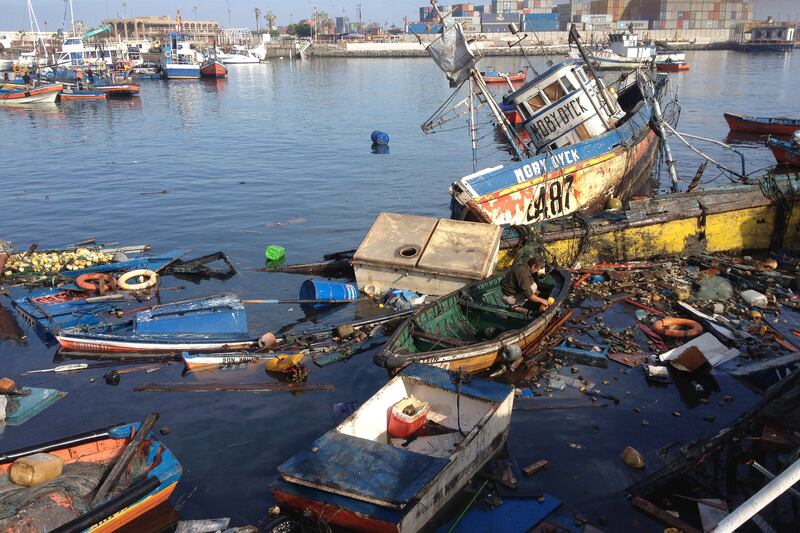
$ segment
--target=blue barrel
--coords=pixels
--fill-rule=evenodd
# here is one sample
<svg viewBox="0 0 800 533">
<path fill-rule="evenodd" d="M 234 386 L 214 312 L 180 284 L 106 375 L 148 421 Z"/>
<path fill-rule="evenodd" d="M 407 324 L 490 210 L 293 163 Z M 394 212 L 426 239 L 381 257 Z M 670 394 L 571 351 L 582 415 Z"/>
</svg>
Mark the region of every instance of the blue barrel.
<svg viewBox="0 0 800 533">
<path fill-rule="evenodd" d="M 304 300 L 328 300 L 353 301 L 358 298 L 358 290 L 353 284 L 340 282 L 313 280 L 310 279 L 303 282 L 300 289 L 299 299 Z"/>
<path fill-rule="evenodd" d="M 371 138 L 372 142 L 378 144 L 385 145 L 389 143 L 389 135 L 384 132 L 378 130 L 372 131 Z"/>
</svg>

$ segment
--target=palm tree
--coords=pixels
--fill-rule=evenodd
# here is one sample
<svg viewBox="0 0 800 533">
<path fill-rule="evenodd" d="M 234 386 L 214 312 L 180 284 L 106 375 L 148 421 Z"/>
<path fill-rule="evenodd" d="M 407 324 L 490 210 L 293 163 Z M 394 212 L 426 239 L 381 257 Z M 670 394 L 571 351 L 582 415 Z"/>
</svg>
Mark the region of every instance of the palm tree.
<svg viewBox="0 0 800 533">
<path fill-rule="evenodd" d="M 259 26 L 260 18 L 262 13 L 260 9 L 256 6 L 254 10 L 256 21 L 256 33 L 258 33 L 260 28 Z"/>
<path fill-rule="evenodd" d="M 267 11 L 266 19 L 268 23 L 268 29 L 271 33 L 273 31 L 276 18 L 276 16 L 272 13 L 271 9 Z"/>
</svg>

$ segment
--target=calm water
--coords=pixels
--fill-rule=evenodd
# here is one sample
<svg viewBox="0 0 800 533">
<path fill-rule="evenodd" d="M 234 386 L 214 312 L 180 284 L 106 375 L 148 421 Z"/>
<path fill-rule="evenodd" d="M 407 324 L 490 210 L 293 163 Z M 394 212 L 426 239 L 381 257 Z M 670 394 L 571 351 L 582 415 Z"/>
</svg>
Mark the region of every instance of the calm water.
<svg viewBox="0 0 800 533">
<path fill-rule="evenodd" d="M 315 261 L 328 252 L 355 248 L 379 211 L 395 211 L 447 217 L 450 181 L 473 171 L 466 129 L 425 136 L 418 127 L 450 93 L 446 81 L 431 61 L 424 59 L 331 59 L 232 67 L 229 81 L 179 82 L 144 81 L 140 99 L 102 103 L 70 103 L 43 109 L 0 109 L 3 168 L 0 237 L 24 248 L 30 241 L 49 246 L 95 238 L 100 242 L 150 243 L 157 252 L 190 247 L 195 255 L 224 249 L 242 272 L 230 281 L 195 284 L 166 277 L 163 287 L 185 287 L 163 295 L 169 300 L 226 291 L 253 298 L 295 298 L 303 277 L 247 272 L 263 264 L 263 248 L 271 243 L 285 245 L 289 262 Z M 185 475 L 172 501 L 186 519 L 230 515 L 237 524 L 260 521 L 271 502 L 267 486 L 275 478 L 276 466 L 334 425 L 333 403 L 365 400 L 387 379 L 385 373 L 373 365 L 369 354 L 321 370 L 309 363 L 310 381 L 335 384 L 335 392 L 302 394 L 148 394 L 131 392 L 138 383 L 207 379 L 238 381 L 263 376 L 261 368 L 182 378 L 180 364 L 149 374 L 126 374 L 117 388 L 104 384 L 101 369 L 70 376 L 37 375 L 20 379 L 21 384 L 52 386 L 68 392 L 67 397 L 23 426 L 5 429 L 0 438 L 3 450 L 120 421 L 143 419 L 147 412 L 157 410 L 171 431 L 164 439 L 185 466 Z M 799 115 L 800 55 L 747 55 L 731 52 L 690 52 L 691 72 L 673 76 L 682 110 L 680 130 L 725 141 L 724 110 L 767 115 Z M 604 461 L 615 462 L 617 449 L 599 449 L 596 462 L 583 455 L 584 491 L 569 491 L 570 476 L 546 478 L 549 491 L 586 508 L 599 508 L 626 480 L 613 479 Z M 250 306 L 249 315 L 252 332 L 270 331 L 303 320 L 334 322 L 352 317 L 351 309 L 308 317 L 296 306 Z M 26 347 L 0 342 L 1 374 L 19 378 L 21 371 L 52 366 L 54 353 L 32 334 Z M 523 465 L 541 456 L 525 433 L 533 423 L 530 413 L 515 414 L 509 447 Z M 771 165 L 772 154 L 756 140 L 733 139 L 748 158 L 748 171 Z M 509 160 L 487 130 L 480 154 L 483 167 Z M 377 128 L 391 135 L 390 154 L 372 154 L 368 135 Z M 689 180 L 700 162 L 675 141 L 681 176 Z M 505 71 L 522 66 L 518 58 L 484 60 Z M 676 401 L 674 391 L 654 391 L 648 401 Z M 579 439 L 583 425 L 564 425 L 564 439 Z M 709 151 L 731 165 L 737 161 L 713 146 Z M 647 450 L 666 444 L 654 437 Z M 709 167 L 706 179 L 716 177 Z"/>
</svg>

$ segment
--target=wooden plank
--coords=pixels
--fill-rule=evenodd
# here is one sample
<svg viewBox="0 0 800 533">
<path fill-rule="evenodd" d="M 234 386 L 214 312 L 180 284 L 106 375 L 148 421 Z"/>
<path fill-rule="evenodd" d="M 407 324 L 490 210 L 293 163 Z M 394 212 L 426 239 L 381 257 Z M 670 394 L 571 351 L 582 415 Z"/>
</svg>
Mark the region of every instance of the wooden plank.
<svg viewBox="0 0 800 533">
<path fill-rule="evenodd" d="M 698 529 L 693 527 L 684 521 L 661 509 L 647 500 L 638 496 L 634 496 L 631 501 L 632 505 L 639 510 L 671 526 L 679 529 L 686 533 L 703 533 Z"/>
<path fill-rule="evenodd" d="M 545 460 L 540 460 L 524 468 L 523 469 L 523 473 L 528 477 L 533 475 L 549 467 L 549 461 Z"/>
<path fill-rule="evenodd" d="M 268 383 L 150 383 L 134 388 L 135 392 L 297 392 L 320 391 L 332 391 L 336 388 L 331 384 L 324 384 L 309 382 L 293 383 L 272 382 Z"/>
</svg>

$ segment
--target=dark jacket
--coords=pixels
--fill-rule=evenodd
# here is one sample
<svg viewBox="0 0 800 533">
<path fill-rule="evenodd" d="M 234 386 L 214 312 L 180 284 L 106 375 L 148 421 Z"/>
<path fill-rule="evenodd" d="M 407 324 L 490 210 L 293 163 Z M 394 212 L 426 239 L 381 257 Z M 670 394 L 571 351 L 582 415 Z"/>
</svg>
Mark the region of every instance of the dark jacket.
<svg viewBox="0 0 800 533">
<path fill-rule="evenodd" d="M 509 296 L 524 293 L 528 299 L 533 295 L 532 286 L 534 281 L 530 272 L 530 267 L 525 263 L 520 263 L 511 268 L 504 276 L 501 285 L 501 289 L 504 295 Z"/>
</svg>

